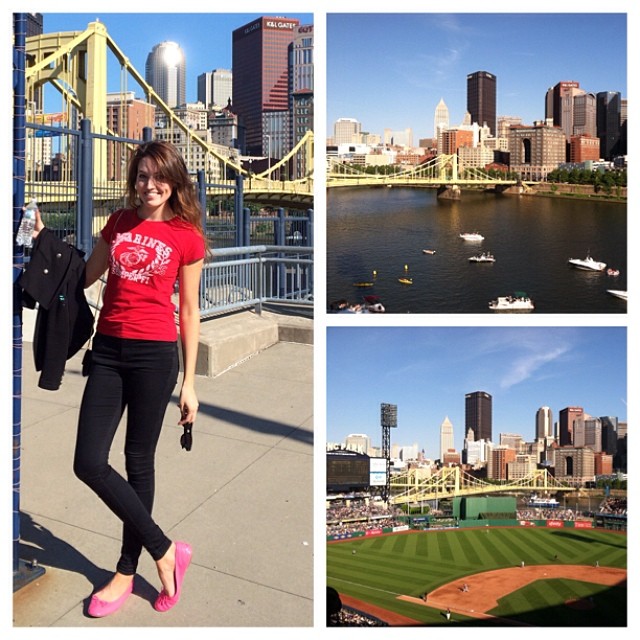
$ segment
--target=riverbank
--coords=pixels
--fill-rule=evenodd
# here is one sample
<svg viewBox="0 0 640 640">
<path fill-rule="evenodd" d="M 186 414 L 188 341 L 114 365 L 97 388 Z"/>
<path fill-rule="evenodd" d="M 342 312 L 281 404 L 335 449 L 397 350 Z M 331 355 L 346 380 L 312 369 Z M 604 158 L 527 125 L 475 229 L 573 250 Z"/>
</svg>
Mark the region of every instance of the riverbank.
<svg viewBox="0 0 640 640">
<path fill-rule="evenodd" d="M 626 204 L 627 200 L 627 187 L 621 187 L 616 189 L 616 193 L 608 194 L 601 190 L 596 192 L 593 185 L 582 185 L 550 183 L 540 183 L 532 186 L 520 193 L 527 195 L 558 198 L 564 198 L 576 200 L 583 199 L 593 201 Z"/>
</svg>

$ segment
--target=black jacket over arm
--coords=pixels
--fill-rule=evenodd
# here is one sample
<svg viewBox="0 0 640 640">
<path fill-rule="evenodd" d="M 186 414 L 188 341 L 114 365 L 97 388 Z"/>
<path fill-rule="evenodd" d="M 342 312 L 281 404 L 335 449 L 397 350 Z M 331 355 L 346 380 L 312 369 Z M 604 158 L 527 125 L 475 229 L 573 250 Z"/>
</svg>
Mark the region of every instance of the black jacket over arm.
<svg viewBox="0 0 640 640">
<path fill-rule="evenodd" d="M 44 228 L 34 242 L 30 261 L 18 281 L 23 290 L 23 306 L 33 308 L 39 303 L 33 342 L 36 371 L 41 371 L 38 386 L 43 389 L 56 390 L 60 388 L 66 362 L 89 340 L 93 332 L 94 317 L 84 294 L 85 268 L 84 253 L 59 239 L 51 230 Z"/>
</svg>

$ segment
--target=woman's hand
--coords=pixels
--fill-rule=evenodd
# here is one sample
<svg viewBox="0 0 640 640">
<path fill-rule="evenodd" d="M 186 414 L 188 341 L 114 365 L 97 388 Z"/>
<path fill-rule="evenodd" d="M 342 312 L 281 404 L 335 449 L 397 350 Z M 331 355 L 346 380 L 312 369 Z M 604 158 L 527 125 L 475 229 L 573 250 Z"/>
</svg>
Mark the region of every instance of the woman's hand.
<svg viewBox="0 0 640 640">
<path fill-rule="evenodd" d="M 180 409 L 181 417 L 178 423 L 179 425 L 183 425 L 187 423 L 194 423 L 195 421 L 199 405 L 195 390 L 191 385 L 183 385 L 181 391 L 178 405 Z"/>
<path fill-rule="evenodd" d="M 33 239 L 35 239 L 39 233 L 45 226 L 42 219 L 39 208 L 35 208 L 35 223 L 34 230 L 32 234 Z"/>
</svg>

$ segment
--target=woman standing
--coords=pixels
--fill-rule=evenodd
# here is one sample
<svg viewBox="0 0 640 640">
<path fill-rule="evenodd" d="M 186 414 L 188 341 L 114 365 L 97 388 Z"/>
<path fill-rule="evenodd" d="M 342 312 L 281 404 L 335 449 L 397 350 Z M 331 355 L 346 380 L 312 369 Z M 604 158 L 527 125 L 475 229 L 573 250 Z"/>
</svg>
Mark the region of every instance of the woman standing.
<svg viewBox="0 0 640 640">
<path fill-rule="evenodd" d="M 163 419 L 178 377 L 177 333 L 172 296 L 176 279 L 179 284 L 179 322 L 183 361 L 183 375 L 179 398 L 180 425 L 194 422 L 199 407 L 194 385 L 199 329 L 199 283 L 206 247 L 199 203 L 182 157 L 172 145 L 157 140 L 139 145 L 131 159 L 127 175 L 128 201 L 134 206 L 112 213 L 86 265 L 85 287 L 89 287 L 108 269 L 107 283 L 92 348 L 92 360 L 80 410 L 73 472 L 92 489 L 123 522 L 121 554 L 111 581 L 92 595 L 87 613 L 100 618 L 119 610 L 133 590 L 133 582 L 142 548 L 148 551 L 156 563 L 162 588 L 153 607 L 165 612 L 178 602 L 186 569 L 193 553 L 188 543 L 170 540 L 151 517 L 154 495 L 154 459 Z M 125 408 L 127 413 L 125 444 L 126 479 L 109 465 L 109 451 Z"/>
</svg>

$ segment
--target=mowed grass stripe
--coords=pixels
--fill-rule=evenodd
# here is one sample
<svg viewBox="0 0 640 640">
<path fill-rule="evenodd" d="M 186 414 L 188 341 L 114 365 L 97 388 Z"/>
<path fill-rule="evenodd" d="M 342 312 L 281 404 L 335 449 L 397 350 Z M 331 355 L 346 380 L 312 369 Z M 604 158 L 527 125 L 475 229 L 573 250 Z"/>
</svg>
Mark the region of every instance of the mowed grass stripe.
<svg viewBox="0 0 640 640">
<path fill-rule="evenodd" d="M 533 564 L 541 564 L 549 561 L 549 553 L 545 546 L 542 542 L 542 538 L 538 539 L 529 535 L 522 529 L 497 529 L 492 532 L 506 547 L 508 556 L 513 566 L 518 565 L 524 561 L 526 565 Z"/>
<path fill-rule="evenodd" d="M 484 561 L 478 551 L 476 543 L 476 537 L 470 530 L 459 530 L 456 536 L 450 536 L 452 543 L 452 548 L 455 549 L 454 556 L 459 559 L 457 563 L 460 566 L 466 566 L 469 572 L 473 571 L 477 571 L 478 567 L 482 566 Z"/>
</svg>

